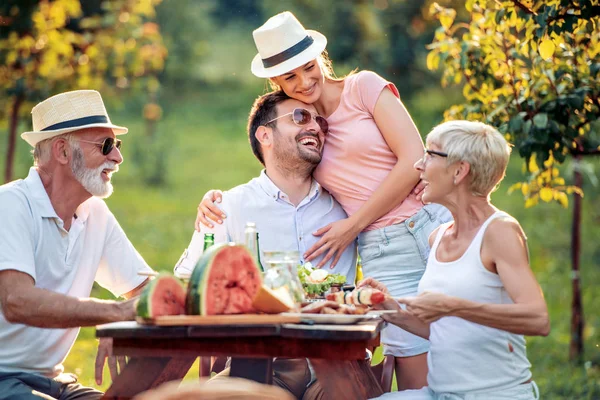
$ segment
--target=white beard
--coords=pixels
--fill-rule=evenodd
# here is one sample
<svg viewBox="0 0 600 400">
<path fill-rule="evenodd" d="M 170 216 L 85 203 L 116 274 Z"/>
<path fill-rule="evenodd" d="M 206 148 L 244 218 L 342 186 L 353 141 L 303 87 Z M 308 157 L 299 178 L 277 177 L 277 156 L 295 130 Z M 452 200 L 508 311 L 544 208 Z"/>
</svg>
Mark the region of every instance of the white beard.
<svg viewBox="0 0 600 400">
<path fill-rule="evenodd" d="M 111 181 L 104 181 L 101 175 L 103 170 L 107 169 L 116 172 L 118 171 L 118 165 L 114 162 L 108 161 L 96 168 L 86 168 L 83 153 L 81 149 L 73 149 L 73 156 L 71 162 L 71 169 L 76 179 L 84 188 L 87 191 L 94 196 L 101 198 L 107 198 L 113 193 L 113 187 Z"/>
</svg>

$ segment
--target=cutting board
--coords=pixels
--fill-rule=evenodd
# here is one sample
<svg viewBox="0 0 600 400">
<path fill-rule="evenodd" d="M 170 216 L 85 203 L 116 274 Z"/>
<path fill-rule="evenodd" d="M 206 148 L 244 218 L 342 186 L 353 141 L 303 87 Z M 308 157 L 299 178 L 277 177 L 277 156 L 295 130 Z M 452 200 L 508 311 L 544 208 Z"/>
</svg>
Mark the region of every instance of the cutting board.
<svg viewBox="0 0 600 400">
<path fill-rule="evenodd" d="M 222 315 L 204 316 L 184 315 L 164 316 L 153 319 L 136 318 L 138 323 L 146 325 L 169 326 L 200 325 L 257 325 L 272 324 L 274 325 L 288 323 L 301 323 L 300 315 L 263 314 L 262 314 L 241 314 L 237 315 Z"/>
</svg>

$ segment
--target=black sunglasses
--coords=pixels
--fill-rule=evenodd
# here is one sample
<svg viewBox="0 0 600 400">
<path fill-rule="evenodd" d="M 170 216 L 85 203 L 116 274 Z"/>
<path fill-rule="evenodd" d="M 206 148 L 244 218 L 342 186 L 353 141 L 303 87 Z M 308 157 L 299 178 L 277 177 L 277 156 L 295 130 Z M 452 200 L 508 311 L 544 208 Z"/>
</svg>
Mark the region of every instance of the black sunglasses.
<svg viewBox="0 0 600 400">
<path fill-rule="evenodd" d="M 98 145 L 101 149 L 102 155 L 107 156 L 113 149 L 115 147 L 120 150 L 121 148 L 122 142 L 120 139 L 116 139 L 111 137 L 107 137 L 103 142 L 95 142 L 83 140 L 80 139 L 79 141 Z"/>
<path fill-rule="evenodd" d="M 292 114 L 292 119 L 295 124 L 299 126 L 304 126 L 308 124 L 313 118 L 319 126 L 321 130 L 324 134 L 328 134 L 328 124 L 327 120 L 323 117 L 318 115 L 313 115 L 309 110 L 301 108 L 296 108 L 290 113 L 285 114 L 271 120 L 264 124 L 267 125 L 279 119 Z"/>
</svg>

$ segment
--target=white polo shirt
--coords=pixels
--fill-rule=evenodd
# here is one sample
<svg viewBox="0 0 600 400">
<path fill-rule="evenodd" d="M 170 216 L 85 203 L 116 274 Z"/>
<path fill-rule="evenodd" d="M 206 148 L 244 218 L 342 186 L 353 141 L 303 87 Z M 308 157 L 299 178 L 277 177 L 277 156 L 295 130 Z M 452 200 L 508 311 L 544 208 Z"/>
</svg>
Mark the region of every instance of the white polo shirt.
<svg viewBox="0 0 600 400">
<path fill-rule="evenodd" d="M 138 275 L 138 271 L 152 271 L 130 242 L 103 200 L 95 197 L 90 198 L 79 206 L 69 232 L 63 228 L 63 223 L 54 210 L 47 193 L 35 168 L 31 168 L 27 178 L 0 186 L 0 270 L 16 270 L 26 273 L 34 279 L 36 287 L 71 296 L 83 298 L 90 296 L 94 280 L 112 292 L 116 297 L 135 289 L 147 278 Z M 77 337 L 80 328 L 60 329 L 45 329 L 7 322 L 0 309 L 0 372 L 28 372 L 54 377 L 63 371 L 62 364 Z"/>
</svg>

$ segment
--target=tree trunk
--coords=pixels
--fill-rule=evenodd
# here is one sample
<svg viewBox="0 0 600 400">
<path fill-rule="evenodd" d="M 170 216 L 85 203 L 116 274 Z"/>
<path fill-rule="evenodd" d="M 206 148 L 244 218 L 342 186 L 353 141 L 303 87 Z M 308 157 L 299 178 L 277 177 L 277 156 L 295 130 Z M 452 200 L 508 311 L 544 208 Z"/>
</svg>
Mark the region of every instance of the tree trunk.
<svg viewBox="0 0 600 400">
<path fill-rule="evenodd" d="M 20 106 L 21 106 L 24 100 L 24 95 L 17 95 L 14 100 L 10 118 L 9 133 L 7 150 L 7 154 L 5 166 L 5 171 L 4 182 L 6 183 L 12 180 L 14 157 L 16 141 L 16 132 L 19 118 L 18 118 Z"/>
<path fill-rule="evenodd" d="M 584 323 L 583 310 L 581 298 L 580 281 L 580 247 L 581 217 L 582 199 L 580 195 L 574 194 L 574 202 L 571 241 L 571 250 L 572 272 L 571 276 L 573 296 L 572 301 L 571 334 L 571 339 L 569 351 L 569 359 L 578 361 L 582 359 L 584 347 L 583 339 Z M 583 183 L 583 177 L 580 166 L 582 156 L 574 156 L 575 165 L 574 172 L 574 185 L 581 188 Z"/>
</svg>

